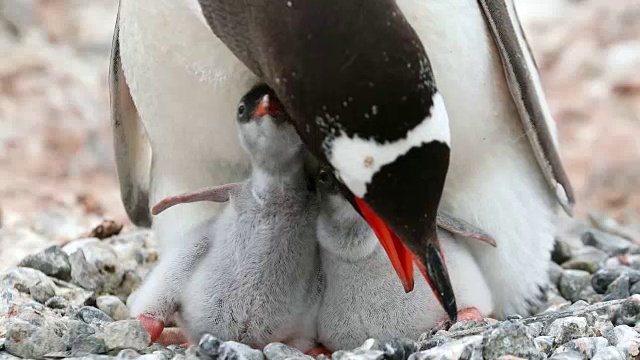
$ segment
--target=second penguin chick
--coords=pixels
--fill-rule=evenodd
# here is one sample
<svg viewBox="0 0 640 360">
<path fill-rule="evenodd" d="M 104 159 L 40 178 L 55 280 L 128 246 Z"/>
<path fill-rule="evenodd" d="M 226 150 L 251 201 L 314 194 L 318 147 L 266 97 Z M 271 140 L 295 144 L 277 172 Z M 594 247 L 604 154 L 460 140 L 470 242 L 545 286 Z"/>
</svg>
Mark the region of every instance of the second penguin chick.
<svg viewBox="0 0 640 360">
<path fill-rule="evenodd" d="M 303 161 L 303 145 L 293 126 L 287 121 L 286 114 L 270 88 L 260 85 L 245 96 L 238 107 L 238 125 L 241 142 L 250 158 L 252 167 L 250 178 L 245 182 L 165 199 L 153 209 L 157 212 L 179 203 L 205 200 L 214 201 L 225 201 L 228 195 L 229 203 L 209 229 L 210 247 L 182 292 L 180 317 L 183 328 L 192 342 L 197 343 L 203 334 L 208 333 L 224 340 L 234 340 L 260 349 L 271 342 L 282 342 L 304 351 L 311 350 L 316 338 L 316 318 L 323 287 L 315 235 L 315 222 L 318 209 L 316 195 L 308 190 Z"/>
<path fill-rule="evenodd" d="M 328 169 L 321 167 L 318 173 L 317 185 L 320 201 L 320 210 L 317 226 L 317 235 L 320 246 L 321 259 L 325 282 L 323 299 L 318 315 L 318 338 L 320 343 L 330 351 L 357 347 L 370 337 L 383 341 L 401 337 L 416 339 L 447 316 L 424 279 L 416 278 L 413 291 L 406 293 L 382 247 L 368 224 L 341 194 L 338 182 Z M 496 245 L 489 236 L 471 225 L 444 214 L 438 214 L 438 235 L 441 241 L 456 298 L 463 308 L 470 307 L 477 308 L 482 315 L 487 316 L 493 309 L 492 296 L 480 270 L 474 259 L 456 234 L 462 234 Z"/>
</svg>

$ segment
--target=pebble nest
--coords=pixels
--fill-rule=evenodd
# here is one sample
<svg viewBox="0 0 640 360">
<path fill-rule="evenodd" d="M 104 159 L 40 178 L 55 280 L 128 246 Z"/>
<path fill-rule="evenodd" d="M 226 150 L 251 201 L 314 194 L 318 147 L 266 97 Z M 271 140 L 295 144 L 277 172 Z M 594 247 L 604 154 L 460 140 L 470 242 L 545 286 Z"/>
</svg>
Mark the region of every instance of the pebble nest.
<svg viewBox="0 0 640 360">
<path fill-rule="evenodd" d="M 119 235 L 120 228 L 108 222 L 93 230 L 90 237 L 74 241 L 62 246 L 53 246 L 24 258 L 17 267 L 0 274 L 0 360 L 21 358 L 148 359 L 241 359 L 257 360 L 314 359 L 281 343 L 271 343 L 261 351 L 233 341 L 225 342 L 206 334 L 198 344 L 186 349 L 175 346 L 148 345 L 150 337 L 138 321 L 131 319 L 125 303 L 129 295 L 142 281 L 157 261 L 158 255 L 153 235 L 149 230 L 135 229 Z M 364 360 L 509 359 L 640 359 L 640 245 L 634 242 L 634 232 L 601 215 L 591 215 L 588 222 L 574 222 L 564 230 L 555 243 L 549 274 L 551 280 L 546 302 L 531 317 L 511 316 L 503 321 L 492 320 L 459 322 L 447 329 L 434 329 L 417 339 L 398 339 L 386 342 L 369 339 L 359 348 L 334 352 L 332 358 L 337 360 L 360 359 Z"/>
</svg>

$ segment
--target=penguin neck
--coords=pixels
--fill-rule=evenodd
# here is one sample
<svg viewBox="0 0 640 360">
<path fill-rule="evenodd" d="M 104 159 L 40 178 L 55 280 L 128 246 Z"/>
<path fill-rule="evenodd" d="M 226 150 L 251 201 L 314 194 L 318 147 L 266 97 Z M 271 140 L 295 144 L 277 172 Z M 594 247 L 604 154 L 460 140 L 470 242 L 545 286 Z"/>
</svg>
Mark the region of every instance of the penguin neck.
<svg viewBox="0 0 640 360">
<path fill-rule="evenodd" d="M 252 187 L 254 196 L 262 200 L 266 200 L 271 195 L 290 191 L 305 187 L 305 181 L 303 165 L 303 161 L 301 157 L 295 157 L 287 162 L 283 162 L 273 165 L 262 163 L 260 164 L 254 163 L 252 168 L 251 179 Z"/>
</svg>

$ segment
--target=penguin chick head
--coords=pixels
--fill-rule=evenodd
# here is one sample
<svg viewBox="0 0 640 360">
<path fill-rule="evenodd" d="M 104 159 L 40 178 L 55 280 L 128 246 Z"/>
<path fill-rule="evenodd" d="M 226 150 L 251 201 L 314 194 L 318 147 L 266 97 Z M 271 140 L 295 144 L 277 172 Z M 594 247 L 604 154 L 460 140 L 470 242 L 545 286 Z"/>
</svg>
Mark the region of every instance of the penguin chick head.
<svg viewBox="0 0 640 360">
<path fill-rule="evenodd" d="M 342 259 L 349 261 L 355 261 L 366 257 L 375 251 L 377 243 L 376 239 L 368 224 L 358 212 L 351 203 L 354 200 L 343 195 L 342 185 L 335 177 L 331 168 L 322 165 L 317 172 L 316 181 L 316 187 L 320 204 L 320 210 L 317 222 L 317 238 L 323 249 Z"/>
<path fill-rule="evenodd" d="M 243 96 L 238 105 L 237 112 L 237 119 L 241 144 L 250 156 L 253 162 L 259 165 L 275 161 L 286 162 L 300 155 L 303 148 L 302 142 L 283 107 L 271 88 L 266 85 L 258 85 Z"/>
</svg>

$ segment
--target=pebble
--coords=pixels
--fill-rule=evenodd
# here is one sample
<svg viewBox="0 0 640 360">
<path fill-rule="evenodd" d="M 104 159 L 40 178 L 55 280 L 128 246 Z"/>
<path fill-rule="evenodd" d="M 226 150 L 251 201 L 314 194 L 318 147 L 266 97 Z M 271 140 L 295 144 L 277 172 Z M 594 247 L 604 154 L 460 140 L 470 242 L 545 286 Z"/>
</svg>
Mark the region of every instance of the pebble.
<svg viewBox="0 0 640 360">
<path fill-rule="evenodd" d="M 589 359 L 595 355 L 597 351 L 608 346 L 608 340 L 602 337 L 583 337 L 568 342 L 558 347 L 554 352 L 554 354 L 576 351 L 584 355 Z"/>
<path fill-rule="evenodd" d="M 577 260 L 593 264 L 599 268 L 610 255 L 603 251 L 592 246 L 587 245 L 572 252 L 572 260 Z"/>
<path fill-rule="evenodd" d="M 625 325 L 634 326 L 640 322 L 640 304 L 637 300 L 629 299 L 616 309 L 614 313 L 612 318 L 612 322 L 616 325 Z"/>
<path fill-rule="evenodd" d="M 102 311 L 96 308 L 88 306 L 83 307 L 77 312 L 76 317 L 86 323 L 98 326 L 100 327 L 107 323 L 114 322 L 114 319 Z"/>
<path fill-rule="evenodd" d="M 555 354 L 553 354 L 550 358 L 549 356 L 549 360 L 585 360 L 587 359 L 585 355 L 579 352 L 575 351 L 568 351 L 570 352 L 566 352 Z"/>
<path fill-rule="evenodd" d="M 99 296 L 96 300 L 97 307 L 105 313 L 115 320 L 125 320 L 130 318 L 129 311 L 126 305 L 118 297 L 114 296 Z"/>
<path fill-rule="evenodd" d="M 88 262 L 82 249 L 79 249 L 72 253 L 69 258 L 72 267 L 71 276 L 71 282 L 85 289 L 93 291 L 100 291 L 104 284 L 104 280 L 95 265 Z"/>
<path fill-rule="evenodd" d="M 140 322 L 136 320 L 125 320 L 121 321 L 111 322 L 104 325 L 104 332 L 103 336 L 105 345 L 109 351 L 120 349 L 128 348 L 140 351 L 146 348 L 150 342 L 150 335 L 142 326 Z"/>
<path fill-rule="evenodd" d="M 640 348 L 640 334 L 632 328 L 626 325 L 621 325 L 607 331 L 603 335 L 608 341 L 610 346 L 614 346 L 625 354 L 625 357 L 630 356 L 634 357 L 640 355 L 639 346 Z"/>
<path fill-rule="evenodd" d="M 562 275 L 559 284 L 559 288 L 560 292 L 564 298 L 570 301 L 575 301 L 580 300 L 580 296 L 583 290 L 589 285 L 591 276 L 588 272 L 579 270 L 565 270 Z"/>
<path fill-rule="evenodd" d="M 0 276 L 0 289 L 4 289 L 6 287 L 12 287 L 21 292 L 29 294 L 37 301 L 44 303 L 51 297 L 55 295 L 55 286 L 52 280 L 40 271 L 29 268 L 13 268 L 15 269 L 10 269 Z"/>
<path fill-rule="evenodd" d="M 557 286 L 564 270 L 561 266 L 554 262 L 553 261 L 550 265 L 550 266 L 548 271 L 551 282 L 553 285 Z"/>
<path fill-rule="evenodd" d="M 66 351 L 67 346 L 62 339 L 62 334 L 56 332 L 53 327 L 43 324 L 38 326 L 25 321 L 15 321 L 9 328 L 6 335 L 5 348 L 7 352 L 15 356 L 26 358 L 41 358 L 50 353 Z"/>
<path fill-rule="evenodd" d="M 534 344 L 539 351 L 547 355 L 549 355 L 551 352 L 553 348 L 554 344 L 554 337 L 550 336 L 539 336 L 535 338 L 534 339 Z"/>
<path fill-rule="evenodd" d="M 571 246 L 563 240 L 558 240 L 554 243 L 554 247 L 551 256 L 553 263 L 558 264 L 562 264 L 567 261 L 571 259 L 572 253 Z"/>
<path fill-rule="evenodd" d="M 625 355 L 619 350 L 615 347 L 613 346 L 608 346 L 606 347 L 601 349 L 597 351 L 597 353 L 593 356 L 592 360 L 623 360 L 625 359 Z"/>
<path fill-rule="evenodd" d="M 632 271 L 628 268 L 622 267 L 616 267 L 614 268 L 605 268 L 601 269 L 594 274 L 591 279 L 591 284 L 595 291 L 600 294 L 605 294 L 609 286 L 617 279 L 623 274 Z M 640 276 L 640 272 L 638 272 L 639 277 Z"/>
<path fill-rule="evenodd" d="M 118 354 L 116 358 L 118 360 L 123 360 L 138 359 L 141 355 L 136 351 L 132 349 L 124 349 L 117 353 Z"/>
<path fill-rule="evenodd" d="M 526 326 L 519 321 L 506 321 L 499 324 L 497 328 L 485 335 L 483 342 L 483 354 L 485 358 L 498 358 L 503 356 L 510 355 L 531 359 L 542 359 L 545 357 L 536 347 L 533 338 L 529 333 Z"/>
<path fill-rule="evenodd" d="M 202 336 L 198 346 L 198 352 L 204 359 L 231 360 L 263 360 L 264 356 L 261 351 L 253 349 L 246 345 L 231 341 L 224 342 L 209 334 L 206 334 Z"/>
<path fill-rule="evenodd" d="M 47 275 L 63 280 L 71 280 L 71 266 L 68 255 L 62 251 L 59 246 L 51 246 L 43 251 L 35 254 L 30 255 L 23 259 L 19 264 L 20 267 L 26 267 L 38 270 Z"/>
<path fill-rule="evenodd" d="M 603 301 L 622 299 L 626 298 L 630 296 L 630 280 L 628 274 L 624 274 L 620 276 L 608 286 L 607 290 L 603 299 Z"/>
<path fill-rule="evenodd" d="M 475 335 L 452 341 L 440 346 L 427 350 L 412 354 L 407 360 L 444 360 L 467 359 L 482 359 L 483 345 L 483 336 L 479 335 Z"/>
<path fill-rule="evenodd" d="M 556 344 L 563 344 L 569 341 L 586 336 L 587 322 L 585 318 L 579 317 L 567 317 L 554 320 L 549 326 L 546 332 L 546 335 L 554 337 Z"/>
<path fill-rule="evenodd" d="M 282 343 L 277 342 L 268 344 L 263 350 L 264 355 L 267 360 L 285 360 L 294 357 L 298 358 L 302 358 L 306 357 L 313 360 L 313 357 L 305 355 L 303 352 L 294 348 L 288 346 Z"/>
<path fill-rule="evenodd" d="M 368 360 L 380 360 L 384 359 L 384 352 L 373 347 L 377 342 L 373 339 L 368 339 L 359 347 L 351 351 L 347 350 L 343 350 L 337 351 L 332 354 L 332 359 L 337 360 L 351 360 L 355 359 Z"/>
<path fill-rule="evenodd" d="M 627 252 L 631 246 L 631 242 L 621 237 L 603 232 L 598 230 L 593 229 L 586 232 L 582 235 L 581 239 L 585 245 L 589 245 L 604 251 L 611 255 L 621 255 Z"/>
</svg>

